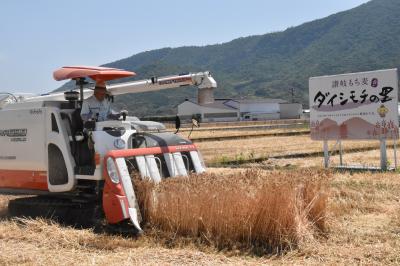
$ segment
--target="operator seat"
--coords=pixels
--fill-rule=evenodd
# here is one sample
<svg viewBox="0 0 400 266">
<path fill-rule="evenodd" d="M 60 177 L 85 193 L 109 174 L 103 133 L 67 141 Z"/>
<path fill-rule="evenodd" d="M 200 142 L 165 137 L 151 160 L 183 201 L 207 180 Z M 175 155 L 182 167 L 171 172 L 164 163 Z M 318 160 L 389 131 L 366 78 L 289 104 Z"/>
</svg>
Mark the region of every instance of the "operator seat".
<svg viewBox="0 0 400 266">
<path fill-rule="evenodd" d="M 76 168 L 75 170 L 76 174 L 80 174 L 93 175 L 95 168 L 94 155 L 94 151 L 90 149 L 88 144 L 89 142 L 89 136 L 84 133 L 84 124 L 80 114 L 82 109 L 78 108 L 71 113 L 71 134 L 74 139 L 77 136 L 83 135 L 83 140 L 79 141 L 73 139 L 72 145 L 72 149 L 76 164 Z"/>
<path fill-rule="evenodd" d="M 76 135 L 76 133 L 83 132 L 83 121 L 80 114 L 82 109 L 78 108 L 74 110 L 71 115 L 71 123 L 72 121 L 71 129 L 71 133 L 74 135 Z"/>
</svg>

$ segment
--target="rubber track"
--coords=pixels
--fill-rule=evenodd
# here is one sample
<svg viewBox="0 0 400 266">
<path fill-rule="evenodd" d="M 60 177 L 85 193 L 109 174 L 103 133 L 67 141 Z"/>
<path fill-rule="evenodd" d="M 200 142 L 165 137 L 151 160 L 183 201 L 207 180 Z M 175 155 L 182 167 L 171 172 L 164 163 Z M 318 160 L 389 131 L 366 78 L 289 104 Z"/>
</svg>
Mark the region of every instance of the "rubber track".
<svg viewBox="0 0 400 266">
<path fill-rule="evenodd" d="M 37 197 L 18 198 L 10 201 L 8 205 L 9 214 L 14 217 L 26 217 L 35 218 L 40 217 L 54 220 L 63 224 L 86 228 L 96 225 L 101 219 L 101 214 L 97 205 L 92 203 L 79 203 L 66 199 L 62 199 L 39 196 Z"/>
<path fill-rule="evenodd" d="M 39 217 L 53 220 L 65 225 L 81 228 L 94 228 L 94 232 L 123 235 L 128 237 L 139 236 L 140 232 L 128 220 L 114 225 L 107 224 L 102 208 L 98 204 L 90 203 L 80 203 L 65 199 L 54 198 L 41 196 L 33 197 L 20 198 L 9 201 L 8 208 L 8 212 L 11 217 L 24 217 L 37 218 Z"/>
</svg>

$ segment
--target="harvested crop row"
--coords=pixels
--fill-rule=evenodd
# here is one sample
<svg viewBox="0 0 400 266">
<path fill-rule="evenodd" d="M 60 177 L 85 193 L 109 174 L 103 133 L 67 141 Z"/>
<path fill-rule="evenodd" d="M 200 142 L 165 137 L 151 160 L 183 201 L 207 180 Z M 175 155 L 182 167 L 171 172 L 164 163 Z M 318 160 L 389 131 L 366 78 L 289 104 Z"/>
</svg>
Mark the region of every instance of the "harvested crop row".
<svg viewBox="0 0 400 266">
<path fill-rule="evenodd" d="M 269 172 L 252 170 L 244 172 L 227 175 L 205 174 L 188 178 L 180 178 L 170 179 L 157 185 L 134 178 L 144 220 L 148 228 L 152 228 L 169 233 L 173 236 L 191 237 L 197 241 L 205 242 L 220 249 L 240 248 L 260 252 L 272 252 L 286 249 L 298 245 L 303 241 L 314 237 L 317 232 L 325 231 L 325 214 L 327 201 L 326 182 L 330 176 L 329 172 L 305 170 L 298 172 L 281 172 L 277 171 Z"/>
</svg>

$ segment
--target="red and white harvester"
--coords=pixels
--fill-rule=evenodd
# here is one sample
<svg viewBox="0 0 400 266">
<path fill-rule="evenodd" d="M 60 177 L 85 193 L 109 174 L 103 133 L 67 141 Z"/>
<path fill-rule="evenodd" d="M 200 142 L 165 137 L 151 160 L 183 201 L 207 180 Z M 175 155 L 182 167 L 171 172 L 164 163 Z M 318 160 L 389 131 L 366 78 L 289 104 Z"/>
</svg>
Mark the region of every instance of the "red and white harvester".
<svg viewBox="0 0 400 266">
<path fill-rule="evenodd" d="M 19 194 L 36 196 L 13 199 L 9 204 L 9 212 L 13 215 L 27 215 L 45 212 L 49 215 L 73 221 L 83 214 L 87 217 L 99 211 L 104 214 L 109 225 L 132 224 L 133 231 L 142 232 L 140 224 L 141 216 L 131 178 L 132 171 L 137 171 L 140 176 L 157 183 L 167 178 L 205 172 L 205 167 L 197 148 L 192 142 L 166 130 L 164 124 L 148 121 L 141 121 L 137 118 L 124 115 L 120 119 L 100 122 L 95 120 L 83 122 L 80 116 L 82 101 L 93 94 L 93 90 L 87 87 L 87 78 L 97 81 L 107 81 L 136 75 L 135 73 L 114 68 L 74 66 L 60 68 L 54 72 L 54 78 L 58 80 L 75 79 L 77 89 L 69 91 L 39 96 L 28 94 L 0 94 L 0 194 Z M 217 86 L 215 81 L 209 72 L 191 73 L 109 85 L 108 92 L 111 98 L 118 95 L 162 90 L 184 86 L 197 86 L 199 94 L 213 89 Z"/>
</svg>

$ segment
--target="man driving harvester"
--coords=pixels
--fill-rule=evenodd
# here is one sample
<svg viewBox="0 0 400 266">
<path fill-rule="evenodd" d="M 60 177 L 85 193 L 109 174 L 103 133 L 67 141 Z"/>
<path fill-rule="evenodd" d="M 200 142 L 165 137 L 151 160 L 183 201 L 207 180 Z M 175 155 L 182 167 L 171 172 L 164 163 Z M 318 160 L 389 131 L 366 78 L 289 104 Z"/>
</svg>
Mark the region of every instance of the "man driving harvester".
<svg viewBox="0 0 400 266">
<path fill-rule="evenodd" d="M 106 85 L 104 81 L 97 81 L 94 90 L 94 94 L 90 97 L 83 101 L 81 112 L 81 117 L 83 121 L 95 120 L 96 121 L 117 120 L 123 114 L 127 115 L 127 110 L 123 110 L 119 113 L 114 112 L 111 107 L 111 103 L 107 96 L 107 90 Z"/>
</svg>

